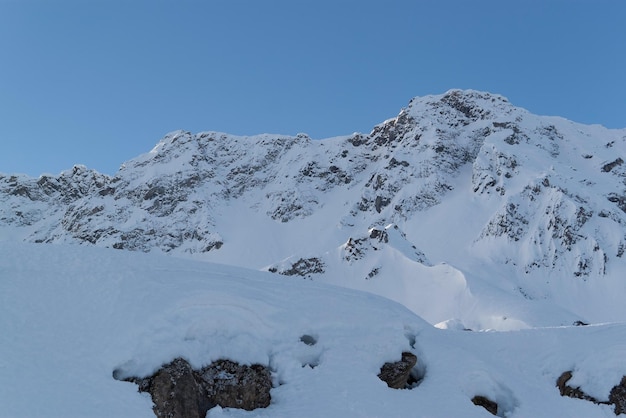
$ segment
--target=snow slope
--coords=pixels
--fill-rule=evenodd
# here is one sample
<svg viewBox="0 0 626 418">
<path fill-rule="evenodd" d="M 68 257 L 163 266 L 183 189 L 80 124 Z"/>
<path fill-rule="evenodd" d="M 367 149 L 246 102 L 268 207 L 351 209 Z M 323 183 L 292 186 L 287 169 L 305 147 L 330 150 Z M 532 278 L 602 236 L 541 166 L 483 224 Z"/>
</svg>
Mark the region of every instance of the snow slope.
<svg viewBox="0 0 626 418">
<path fill-rule="evenodd" d="M 430 417 L 485 417 L 490 415 L 469 400 L 479 394 L 499 402 L 501 417 L 613 417 L 612 407 L 561 397 L 554 383 L 563 370 L 573 370 L 575 384 L 602 400 L 626 372 L 626 327 L 622 324 L 531 329 L 506 332 L 474 332 L 436 329 L 398 303 L 366 293 L 306 280 L 297 280 L 252 270 L 164 256 L 81 246 L 23 244 L 2 240 L 0 252 L 0 415 L 10 417 L 152 417 L 150 397 L 138 392 L 136 385 L 114 379 L 112 375 L 147 375 L 179 355 L 198 367 L 224 356 L 243 363 L 258 362 L 270 366 L 273 375 L 272 404 L 267 408 L 249 412 L 216 407 L 208 412 L 207 417 L 378 417 L 401 416 Z M 398 360 L 402 351 L 415 352 L 424 381 L 412 390 L 392 390 L 376 377 L 383 362 Z M 314 346 L 304 345 L 299 338 L 306 334 L 318 339 Z"/>
</svg>

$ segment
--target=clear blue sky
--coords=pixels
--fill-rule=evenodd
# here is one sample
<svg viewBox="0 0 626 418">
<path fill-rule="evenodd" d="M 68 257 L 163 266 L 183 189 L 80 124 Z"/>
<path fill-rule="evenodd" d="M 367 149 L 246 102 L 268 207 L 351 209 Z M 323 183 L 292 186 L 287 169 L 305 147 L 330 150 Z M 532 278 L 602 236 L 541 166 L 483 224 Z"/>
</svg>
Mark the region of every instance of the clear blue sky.
<svg viewBox="0 0 626 418">
<path fill-rule="evenodd" d="M 502 94 L 515 104 L 536 113 L 562 116 L 582 123 L 598 123 L 611 128 L 626 128 L 626 2 L 621 0 L 454 0 L 332 0 L 196 0 L 0 0 L 0 173 L 55 174 L 79 164 L 113 175 L 121 163 L 151 149 L 165 133 L 182 128 L 195 132 L 212 130 L 244 135 L 261 133 L 308 134 L 315 139 L 371 130 L 374 125 L 396 115 L 412 96 L 443 93 L 452 88 L 469 88 Z"/>
</svg>

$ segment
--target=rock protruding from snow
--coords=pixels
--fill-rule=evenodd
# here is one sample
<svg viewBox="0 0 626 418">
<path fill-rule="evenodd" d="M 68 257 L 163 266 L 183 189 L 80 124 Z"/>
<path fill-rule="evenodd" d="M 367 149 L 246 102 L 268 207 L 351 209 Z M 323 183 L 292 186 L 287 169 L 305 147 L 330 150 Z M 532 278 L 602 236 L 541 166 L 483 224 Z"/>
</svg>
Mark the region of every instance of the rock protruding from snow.
<svg viewBox="0 0 626 418">
<path fill-rule="evenodd" d="M 620 384 L 613 387 L 609 395 L 609 403 L 613 404 L 615 409 L 615 414 L 618 415 L 622 414 L 626 414 L 626 376 L 624 376 L 620 382 Z"/>
<path fill-rule="evenodd" d="M 150 393 L 154 404 L 153 411 L 157 417 L 178 418 L 201 418 L 205 416 L 207 411 L 216 405 L 208 397 L 206 392 L 197 375 L 186 360 L 178 358 L 165 365 L 151 377 L 143 379 L 126 379 L 139 384 L 139 391 Z"/>
<path fill-rule="evenodd" d="M 350 238 L 342 247 L 343 258 L 346 262 L 351 263 L 366 258 L 370 252 L 382 251 L 385 247 L 397 252 L 408 259 L 428 266 L 429 262 L 425 254 L 419 250 L 411 243 L 407 240 L 406 235 L 396 224 L 390 224 L 383 228 L 370 228 L 366 236 L 361 236 L 357 238 Z"/>
<path fill-rule="evenodd" d="M 567 371 L 562 373 L 557 380 L 556 384 L 562 396 L 586 400 L 597 404 L 612 405 L 614 406 L 615 415 L 626 413 L 626 376 L 622 377 L 620 383 L 614 386 L 611 390 L 608 396 L 608 401 L 599 400 L 594 397 L 589 395 L 579 388 L 568 385 L 568 382 L 572 379 L 573 375 L 572 371 Z"/>
<path fill-rule="evenodd" d="M 311 278 L 315 274 L 320 274 L 325 272 L 325 265 L 323 261 L 315 257 L 308 258 L 301 258 L 289 265 L 289 267 L 282 268 L 274 267 L 270 267 L 268 271 L 288 276 L 299 276 L 307 278 Z"/>
<path fill-rule="evenodd" d="M 230 360 L 219 360 L 202 369 L 198 372 L 202 379 L 202 383 L 212 401 L 224 408 L 236 408 L 243 409 L 248 411 L 269 406 L 271 399 L 270 391 L 272 387 L 271 373 L 266 366 L 255 364 L 248 366 L 239 364 Z"/>
<path fill-rule="evenodd" d="M 417 357 L 413 354 L 409 352 L 403 352 L 402 355 L 401 360 L 394 362 L 388 362 L 383 365 L 378 376 L 381 380 L 387 383 L 388 387 L 395 389 L 404 389 L 408 387 L 411 379 L 411 373 L 417 362 Z"/>
<path fill-rule="evenodd" d="M 252 410 L 269 406 L 271 399 L 270 391 L 272 387 L 271 374 L 267 367 L 260 365 L 245 366 L 229 360 L 219 360 L 199 370 L 193 370 L 191 366 L 185 359 L 178 358 L 163 366 L 152 376 L 140 379 L 131 377 L 124 379 L 138 384 L 139 391 L 150 393 L 154 404 L 153 411 L 157 417 L 178 418 L 200 418 L 205 417 L 208 410 L 216 406 Z"/>
<path fill-rule="evenodd" d="M 493 415 L 497 415 L 498 413 L 498 404 L 495 402 L 484 396 L 480 395 L 475 395 L 471 400 L 474 405 L 480 406 L 484 408 L 490 413 Z"/>
</svg>

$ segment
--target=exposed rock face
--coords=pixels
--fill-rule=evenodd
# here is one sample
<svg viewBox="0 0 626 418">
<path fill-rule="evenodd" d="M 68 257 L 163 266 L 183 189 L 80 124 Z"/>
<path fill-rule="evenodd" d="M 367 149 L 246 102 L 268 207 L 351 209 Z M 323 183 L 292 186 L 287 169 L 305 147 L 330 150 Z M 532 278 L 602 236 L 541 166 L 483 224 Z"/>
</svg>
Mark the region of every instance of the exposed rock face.
<svg viewBox="0 0 626 418">
<path fill-rule="evenodd" d="M 249 410 L 268 407 L 271 399 L 270 392 L 272 385 L 270 372 L 265 366 L 259 365 L 243 366 L 229 360 L 219 360 L 200 370 L 201 381 L 211 400 L 220 406 Z"/>
<path fill-rule="evenodd" d="M 609 403 L 614 405 L 615 409 L 615 414 L 618 415 L 626 413 L 626 376 L 624 376 L 621 381 L 620 384 L 613 387 L 609 395 Z"/>
<path fill-rule="evenodd" d="M 369 228 L 367 235 L 356 238 L 351 237 L 342 247 L 342 256 L 344 260 L 350 263 L 366 258 L 368 254 L 373 251 L 379 251 L 385 246 L 390 244 L 390 236 L 396 239 L 395 241 L 401 243 L 401 247 L 411 248 L 411 251 L 405 255 L 411 259 L 426 265 L 430 264 L 424 253 L 420 251 L 406 239 L 406 235 L 396 224 L 391 224 L 384 228 Z"/>
<path fill-rule="evenodd" d="M 567 383 L 572 377 L 573 375 L 571 371 L 566 371 L 558 378 L 556 384 L 562 396 L 566 396 L 574 398 L 586 400 L 598 404 L 613 405 L 615 414 L 618 415 L 626 413 L 626 376 L 623 377 L 619 384 L 612 388 L 608 397 L 608 402 L 601 401 L 587 394 L 578 387 L 570 387 Z"/>
<path fill-rule="evenodd" d="M 236 408 L 250 410 L 269 406 L 271 398 L 270 391 L 272 385 L 270 372 L 265 366 L 259 365 L 245 366 L 229 360 L 219 360 L 197 371 L 192 369 L 188 362 L 180 357 L 163 366 L 152 376 L 140 379 L 136 378 L 124 379 L 138 384 L 140 392 L 150 392 L 154 405 L 153 409 L 156 417 L 179 418 L 204 418 L 208 410 L 217 405 L 224 407 Z"/>
<path fill-rule="evenodd" d="M 493 415 L 497 415 L 498 411 L 498 404 L 495 402 L 491 400 L 486 397 L 479 395 L 477 395 L 472 398 L 472 403 L 473 401 L 474 405 L 481 406 L 484 408 Z"/>
<path fill-rule="evenodd" d="M 312 257 L 307 259 L 301 258 L 286 268 L 270 267 L 269 272 L 277 273 L 288 276 L 293 276 L 295 275 L 310 278 L 314 274 L 325 273 L 325 264 L 318 258 Z"/>
<path fill-rule="evenodd" d="M 401 360 L 394 362 L 388 362 L 383 365 L 378 376 L 381 380 L 387 383 L 388 387 L 395 389 L 403 389 L 408 387 L 411 376 L 411 372 L 417 361 L 417 357 L 413 354 L 409 352 L 403 352 Z"/>
<path fill-rule="evenodd" d="M 580 388 L 570 386 L 566 383 L 572 378 L 573 375 L 571 371 L 566 371 L 558 378 L 556 384 L 559 389 L 561 395 L 573 398 L 587 400 L 595 403 L 599 403 L 599 401 L 583 392 Z"/>
<path fill-rule="evenodd" d="M 142 379 L 139 390 L 149 392 L 155 405 L 153 409 L 157 417 L 176 417 L 203 418 L 208 410 L 216 405 L 209 398 L 197 375 L 185 360 L 178 358 L 166 365 L 150 378 Z"/>
</svg>

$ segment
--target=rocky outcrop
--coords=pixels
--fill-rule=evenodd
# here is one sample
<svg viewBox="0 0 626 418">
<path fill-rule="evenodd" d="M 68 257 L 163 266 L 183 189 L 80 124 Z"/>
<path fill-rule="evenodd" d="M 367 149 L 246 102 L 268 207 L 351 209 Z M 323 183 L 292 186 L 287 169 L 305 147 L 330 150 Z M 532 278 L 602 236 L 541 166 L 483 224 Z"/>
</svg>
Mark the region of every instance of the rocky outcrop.
<svg viewBox="0 0 626 418">
<path fill-rule="evenodd" d="M 393 246 L 389 239 L 394 238 L 395 244 L 402 248 L 411 249 L 404 255 L 413 260 L 426 265 L 430 264 L 425 254 L 416 248 L 417 247 L 407 240 L 406 235 L 396 224 L 391 224 L 383 228 L 369 228 L 367 235 L 361 236 L 357 238 L 350 237 L 346 243 L 341 247 L 343 259 L 350 263 L 366 258 L 368 254 L 373 251 L 379 251 L 387 245 Z"/>
<path fill-rule="evenodd" d="M 609 403 L 614 405 L 614 410 L 616 415 L 626 414 L 626 376 L 623 376 L 619 384 L 613 387 L 609 395 Z"/>
<path fill-rule="evenodd" d="M 153 411 L 157 417 L 178 417 L 201 418 L 205 416 L 207 411 L 216 405 L 209 398 L 197 374 L 185 360 L 178 358 L 163 367 L 151 377 L 137 381 L 140 391 L 150 393 L 154 404 Z"/>
<path fill-rule="evenodd" d="M 369 280 L 379 275 L 384 267 L 379 264 L 373 264 L 370 260 L 378 256 L 373 253 L 377 252 L 381 254 L 398 253 L 412 261 L 425 265 L 431 265 L 425 254 L 417 249 L 407 238 L 405 233 L 395 224 L 390 224 L 385 227 L 377 227 L 369 228 L 367 233 L 355 238 L 351 237 L 335 251 L 326 252 L 315 257 L 302 257 L 296 254 L 276 264 L 267 267 L 268 272 L 289 276 L 299 276 L 309 279 L 316 279 L 321 277 L 329 271 L 333 270 L 333 266 L 339 261 L 355 272 L 359 270 L 365 280 Z M 341 258 L 337 261 L 336 253 L 341 254 Z"/>
<path fill-rule="evenodd" d="M 201 369 L 198 374 L 201 378 L 202 385 L 207 392 L 209 399 L 222 407 L 237 408 L 247 410 L 252 410 L 269 406 L 271 400 L 270 391 L 272 384 L 270 371 L 267 367 L 257 364 L 247 366 L 228 360 L 219 360 Z"/>
<path fill-rule="evenodd" d="M 325 264 L 318 258 L 313 257 L 309 258 L 301 258 L 286 268 L 280 268 L 275 266 L 268 269 L 269 272 L 276 273 L 288 276 L 299 276 L 309 278 L 314 274 L 320 274 L 325 272 Z"/>
<path fill-rule="evenodd" d="M 379 379 L 387 383 L 388 387 L 395 389 L 404 389 L 410 387 L 410 383 L 415 383 L 415 381 L 411 379 L 411 373 L 417 362 L 417 357 L 413 354 L 409 352 L 403 352 L 402 355 L 401 360 L 394 362 L 387 362 L 382 366 L 378 375 Z"/>
<path fill-rule="evenodd" d="M 578 387 L 573 387 L 568 385 L 568 381 L 573 377 L 572 371 L 567 371 L 562 373 L 557 380 L 556 384 L 562 396 L 586 400 L 596 404 L 613 405 L 615 414 L 618 415 L 626 413 L 626 376 L 623 377 L 618 385 L 614 386 L 611 390 L 608 397 L 608 401 L 601 401 L 587 394 Z"/>
<path fill-rule="evenodd" d="M 132 377 L 124 379 L 138 384 L 140 392 L 150 392 L 154 404 L 153 411 L 157 417 L 178 418 L 202 418 L 206 416 L 207 411 L 215 406 L 249 410 L 268 407 L 271 399 L 270 390 L 272 386 L 271 374 L 268 368 L 257 364 L 249 366 L 239 364 L 229 360 L 219 360 L 199 370 L 194 370 L 187 361 L 181 358 L 177 358 L 171 362 L 161 367 L 154 375 L 144 378 L 136 378 Z"/>
<path fill-rule="evenodd" d="M 498 413 L 498 404 L 495 402 L 484 396 L 480 395 L 476 395 L 470 400 L 472 401 L 474 405 L 480 406 L 484 408 L 493 415 L 497 415 Z"/>
<path fill-rule="evenodd" d="M 572 371 L 567 371 L 562 373 L 557 380 L 556 385 L 560 392 L 561 396 L 564 396 L 579 399 L 587 400 L 596 403 L 600 403 L 599 401 L 583 392 L 580 388 L 570 386 L 566 383 L 573 377 Z"/>
</svg>

